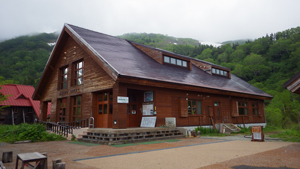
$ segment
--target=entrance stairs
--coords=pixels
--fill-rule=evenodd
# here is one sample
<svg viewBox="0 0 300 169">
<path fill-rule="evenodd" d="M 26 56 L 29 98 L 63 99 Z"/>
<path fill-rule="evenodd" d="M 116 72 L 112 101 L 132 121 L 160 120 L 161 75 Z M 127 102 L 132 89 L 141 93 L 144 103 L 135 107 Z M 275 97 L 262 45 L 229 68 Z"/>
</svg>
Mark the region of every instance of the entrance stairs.
<svg viewBox="0 0 300 169">
<path fill-rule="evenodd" d="M 136 142 L 137 142 L 166 139 L 180 138 L 184 138 L 186 136 L 179 129 L 175 128 L 164 128 L 159 127 L 155 128 L 134 128 L 122 129 L 100 128 L 92 128 L 87 130 L 87 134 L 83 135 L 82 138 L 78 138 L 78 141 L 81 141 L 93 143 L 106 144 L 110 145 L 113 144 L 120 144 Z"/>
<path fill-rule="evenodd" d="M 233 124 L 234 123 L 224 123 L 223 126 L 225 129 L 225 133 L 239 132 L 241 129 Z"/>
</svg>

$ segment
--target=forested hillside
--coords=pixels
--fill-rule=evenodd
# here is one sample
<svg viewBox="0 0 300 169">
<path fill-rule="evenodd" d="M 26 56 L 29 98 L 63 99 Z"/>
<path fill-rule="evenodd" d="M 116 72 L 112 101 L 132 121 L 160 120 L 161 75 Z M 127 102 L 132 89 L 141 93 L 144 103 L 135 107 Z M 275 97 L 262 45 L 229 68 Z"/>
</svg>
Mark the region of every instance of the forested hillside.
<svg viewBox="0 0 300 169">
<path fill-rule="evenodd" d="M 0 76 L 2 76 L 2 80 L 6 80 L 8 84 L 9 83 L 15 83 L 29 85 L 36 85 L 38 80 L 41 76 L 43 70 L 47 61 L 52 50 L 53 46 L 48 45 L 47 43 L 55 42 L 58 36 L 59 35 L 53 34 L 48 34 L 44 33 L 39 35 L 29 36 L 23 36 L 0 43 Z"/>
<path fill-rule="evenodd" d="M 179 38 L 158 34 L 148 34 L 144 33 L 140 34 L 135 33 L 125 34 L 119 37 L 139 43 L 162 49 L 214 63 L 231 69 L 232 73 L 247 81 L 257 87 L 274 96 L 274 100 L 266 102 L 266 112 L 268 124 L 281 127 L 292 127 L 297 124 L 300 131 L 300 96 L 293 94 L 287 90 L 283 89 L 283 84 L 300 70 L 300 27 L 296 27 L 285 31 L 270 34 L 252 41 L 243 41 L 244 44 L 230 41 L 220 47 L 215 47 L 211 45 L 202 45 L 197 40 L 186 38 Z M 42 34 L 34 36 L 24 36 L 6 41 L 0 43 L 0 76 L 3 76 L 6 82 L 23 84 L 36 86 L 44 68 L 47 60 L 53 47 L 48 45 L 49 42 L 53 42 L 57 39 L 57 35 L 53 34 Z"/>
</svg>

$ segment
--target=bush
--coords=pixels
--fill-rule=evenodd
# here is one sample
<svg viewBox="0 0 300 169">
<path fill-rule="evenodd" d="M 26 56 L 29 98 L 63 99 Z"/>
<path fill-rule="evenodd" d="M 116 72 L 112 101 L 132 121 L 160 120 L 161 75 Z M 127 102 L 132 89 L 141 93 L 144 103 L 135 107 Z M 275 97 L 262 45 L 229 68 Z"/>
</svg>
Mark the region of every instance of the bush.
<svg viewBox="0 0 300 169">
<path fill-rule="evenodd" d="M 219 131 L 212 128 L 205 128 L 197 126 L 199 127 L 195 128 L 195 130 L 196 134 L 199 130 L 200 132 L 201 135 L 215 134 L 219 134 Z"/>
<path fill-rule="evenodd" d="M 65 138 L 61 135 L 57 135 L 53 133 L 49 134 L 46 130 L 45 126 L 41 124 L 33 124 L 21 123 L 23 124 L 15 125 L 0 125 L 0 141 L 12 143 L 16 141 L 19 141 L 30 140 L 33 142 L 46 141 L 65 140 Z"/>
</svg>

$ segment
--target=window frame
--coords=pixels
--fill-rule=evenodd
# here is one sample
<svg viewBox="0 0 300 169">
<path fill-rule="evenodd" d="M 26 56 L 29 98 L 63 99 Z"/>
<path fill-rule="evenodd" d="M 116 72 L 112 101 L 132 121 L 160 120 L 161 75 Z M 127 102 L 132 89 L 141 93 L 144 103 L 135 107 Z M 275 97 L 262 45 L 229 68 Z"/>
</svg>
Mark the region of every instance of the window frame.
<svg viewBox="0 0 300 169">
<path fill-rule="evenodd" d="M 63 89 L 67 89 L 68 87 L 68 74 L 69 70 L 68 69 L 68 65 L 64 66 L 60 68 L 59 69 L 59 78 L 58 83 L 59 81 L 58 88 L 59 90 Z M 64 83 L 66 83 L 66 87 L 64 87 Z M 65 79 L 64 77 L 66 76 L 67 78 Z M 66 73 L 65 71 L 66 69 Z"/>
<path fill-rule="evenodd" d="M 230 71 L 226 70 L 220 68 L 212 67 L 212 71 L 211 69 L 212 75 L 215 75 L 223 77 L 228 77 L 229 79 L 229 72 Z"/>
<path fill-rule="evenodd" d="M 252 115 L 255 116 L 259 116 L 259 112 L 258 103 L 254 102 L 253 104 L 252 102 Z M 255 111 L 253 110 L 256 110 L 256 114 L 254 114 Z M 255 105 L 257 106 L 254 106 Z"/>
<path fill-rule="evenodd" d="M 187 68 L 188 68 L 188 65 L 189 61 L 183 59 L 175 58 L 177 57 L 172 57 L 167 55 L 163 55 L 163 63 L 166 64 L 167 64 L 180 67 Z M 172 63 L 172 60 L 174 60 L 174 63 Z"/>
<path fill-rule="evenodd" d="M 70 121 L 79 121 L 82 119 L 82 95 L 75 95 L 77 96 L 72 96 L 72 120 Z M 78 103 L 78 97 L 80 97 L 80 104 L 76 104 Z M 76 113 L 78 113 L 77 111 L 79 107 L 80 109 L 79 115 Z M 76 120 L 76 118 L 79 118 L 79 120 L 78 119 Z M 75 113 L 74 111 L 75 109 Z"/>
<path fill-rule="evenodd" d="M 248 102 L 242 101 L 238 101 L 238 112 L 239 116 L 249 116 L 249 106 Z M 240 114 L 240 109 L 244 109 L 244 114 Z M 245 105 L 246 103 L 246 107 Z"/>
<path fill-rule="evenodd" d="M 190 99 L 186 100 L 188 101 L 187 105 L 188 105 L 187 109 L 188 113 L 188 116 L 203 116 L 203 113 L 202 106 L 203 108 L 202 104 L 202 100 L 194 99 Z M 196 108 L 195 113 L 192 112 L 193 106 L 197 106 L 194 108 Z M 200 108 L 198 107 L 198 103 L 200 103 Z M 195 105 L 194 105 L 191 103 L 195 102 Z M 200 114 L 199 112 L 200 109 Z M 191 108 L 190 107 L 191 104 Z"/>
<path fill-rule="evenodd" d="M 83 84 L 83 80 L 84 68 L 84 61 L 85 60 L 82 59 L 78 60 L 72 63 L 72 86 L 78 86 Z M 81 76 L 76 77 L 78 76 L 77 75 L 80 70 L 81 70 Z M 81 79 L 81 84 L 78 84 L 78 80 Z M 82 63 L 82 66 L 80 67 L 79 68 L 79 63 Z"/>
</svg>

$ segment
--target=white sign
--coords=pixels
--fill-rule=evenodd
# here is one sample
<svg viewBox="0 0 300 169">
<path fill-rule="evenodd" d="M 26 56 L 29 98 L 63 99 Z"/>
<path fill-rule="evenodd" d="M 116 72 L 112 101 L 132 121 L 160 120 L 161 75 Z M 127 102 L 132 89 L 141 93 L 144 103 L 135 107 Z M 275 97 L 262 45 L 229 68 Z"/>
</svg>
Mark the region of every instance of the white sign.
<svg viewBox="0 0 300 169">
<path fill-rule="evenodd" d="M 253 139 L 258 140 L 262 140 L 261 135 L 261 133 L 255 133 L 254 131 L 253 135 Z"/>
<path fill-rule="evenodd" d="M 155 127 L 156 121 L 156 116 L 154 117 L 142 117 L 141 126 L 142 127 Z"/>
<path fill-rule="evenodd" d="M 129 98 L 127 97 L 118 96 L 117 99 L 117 103 L 129 103 Z"/>
</svg>

